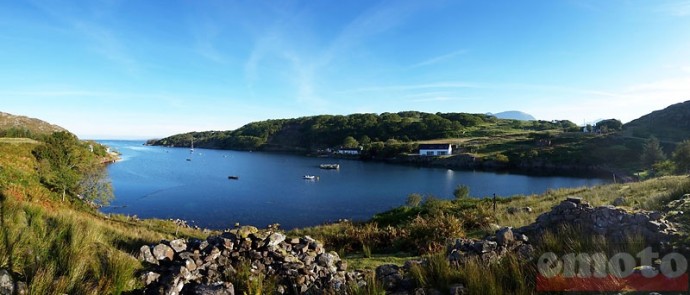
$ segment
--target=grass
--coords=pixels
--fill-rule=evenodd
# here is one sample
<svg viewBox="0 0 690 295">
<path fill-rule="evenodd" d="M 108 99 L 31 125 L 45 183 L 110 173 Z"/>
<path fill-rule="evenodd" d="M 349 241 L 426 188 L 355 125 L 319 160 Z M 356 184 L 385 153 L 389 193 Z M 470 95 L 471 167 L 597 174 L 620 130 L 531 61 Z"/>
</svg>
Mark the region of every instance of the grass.
<svg viewBox="0 0 690 295">
<path fill-rule="evenodd" d="M 147 220 L 139 221 L 123 216 L 106 216 L 78 203 L 60 202 L 59 197 L 42 186 L 34 169 L 36 163 L 31 153 L 34 143 L 23 142 L 19 143 L 0 143 L 0 267 L 8 269 L 28 284 L 29 294 L 119 294 L 140 287 L 135 273 L 143 267 L 136 258 L 139 247 L 144 244 L 152 244 L 164 239 L 171 239 L 177 236 L 203 238 L 207 234 L 190 229 L 179 229 L 171 222 L 159 220 Z"/>
<path fill-rule="evenodd" d="M 350 283 L 347 287 L 347 294 L 358 295 L 385 295 L 386 293 L 384 288 L 381 282 L 377 280 L 373 272 L 366 273 L 365 281 L 365 285 L 361 286 L 355 283 Z"/>
<path fill-rule="evenodd" d="M 403 265 L 406 261 L 419 259 L 422 256 L 416 256 L 409 253 L 403 252 L 398 252 L 400 253 L 372 254 L 369 258 L 365 255 L 359 254 L 351 254 L 343 257 L 344 260 L 348 262 L 348 269 L 367 270 L 375 270 L 379 266 L 387 264 Z"/>
<path fill-rule="evenodd" d="M 4 138 L 0 137 L 0 143 L 19 144 L 37 144 L 40 142 L 38 141 L 33 139 L 27 138 Z"/>
<path fill-rule="evenodd" d="M 466 287 L 467 294 L 535 294 L 537 278 L 536 260 L 528 261 L 520 258 L 515 254 L 509 253 L 500 260 L 494 263 L 488 263 L 477 258 L 472 259 L 456 267 L 450 264 L 443 252 L 431 255 L 425 256 L 425 263 L 413 264 L 409 272 L 418 287 L 431 288 L 442 291 L 449 290 L 450 286 L 460 283 Z M 631 237 L 626 243 L 614 245 L 599 237 L 584 236 L 575 228 L 565 227 L 552 231 L 533 243 L 537 257 L 542 253 L 553 252 L 561 257 L 567 253 L 605 253 L 606 257 L 610 257 L 615 253 L 622 252 L 635 254 L 642 250 L 643 246 L 642 239 L 638 237 Z M 581 286 L 562 286 L 564 290 Z M 602 289 L 610 285 L 602 285 L 597 287 Z"/>
<path fill-rule="evenodd" d="M 508 202 L 498 203 L 497 208 L 496 220 L 499 225 L 518 227 L 534 222 L 537 216 L 550 210 L 568 197 L 582 197 L 584 201 L 588 202 L 593 206 L 610 205 L 617 197 L 624 197 L 627 201 L 627 209 L 632 210 L 636 209 L 651 210 L 663 210 L 663 205 L 690 192 L 690 179 L 686 176 L 667 176 L 646 181 L 621 184 L 610 184 L 591 187 L 567 188 L 550 190 L 543 194 L 511 198 Z M 521 211 L 514 214 L 506 214 L 508 207 L 521 208 L 528 207 L 532 208 L 532 212 Z"/>
</svg>

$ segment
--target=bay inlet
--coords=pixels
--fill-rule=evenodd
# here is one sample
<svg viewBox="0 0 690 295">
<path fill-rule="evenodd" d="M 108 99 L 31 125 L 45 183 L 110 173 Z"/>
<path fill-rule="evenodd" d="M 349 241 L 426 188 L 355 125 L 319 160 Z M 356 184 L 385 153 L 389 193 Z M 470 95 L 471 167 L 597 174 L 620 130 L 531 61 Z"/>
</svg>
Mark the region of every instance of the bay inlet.
<svg viewBox="0 0 690 295">
<path fill-rule="evenodd" d="M 100 142 L 120 152 L 122 160 L 108 166 L 108 172 L 116 195 L 110 206 L 102 209 L 104 213 L 135 215 L 141 218 L 180 218 L 202 227 L 219 229 L 232 227 L 236 222 L 261 227 L 277 222 L 285 229 L 317 225 L 340 219 L 366 220 L 374 214 L 402 205 L 409 194 L 416 193 L 449 199 L 457 185 L 469 185 L 471 197 L 487 197 L 496 194 L 501 196 L 538 194 L 552 188 L 592 186 L 606 182 L 599 178 L 564 177 L 560 176 L 531 176 L 516 174 L 453 170 L 442 168 L 423 168 L 353 160 L 313 158 L 287 154 L 198 149 L 144 146 L 142 141 L 115 141 L 105 140 Z M 339 163 L 340 169 L 328 170 L 318 168 L 323 163 Z M 305 175 L 316 175 L 319 179 L 304 179 Z M 239 179 L 228 179 L 234 175 Z"/>
</svg>

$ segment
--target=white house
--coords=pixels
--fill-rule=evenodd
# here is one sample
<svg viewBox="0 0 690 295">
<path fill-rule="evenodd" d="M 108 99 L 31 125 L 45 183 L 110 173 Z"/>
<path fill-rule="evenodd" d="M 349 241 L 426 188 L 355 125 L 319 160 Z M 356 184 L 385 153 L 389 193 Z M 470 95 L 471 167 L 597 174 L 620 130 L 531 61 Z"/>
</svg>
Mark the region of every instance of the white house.
<svg viewBox="0 0 690 295">
<path fill-rule="evenodd" d="M 419 155 L 422 156 L 435 156 L 448 155 L 452 154 L 452 148 L 451 144 L 420 144 L 419 147 Z"/>
<path fill-rule="evenodd" d="M 359 155 L 361 152 L 361 148 L 341 148 L 336 151 L 337 154 L 350 155 Z"/>
</svg>

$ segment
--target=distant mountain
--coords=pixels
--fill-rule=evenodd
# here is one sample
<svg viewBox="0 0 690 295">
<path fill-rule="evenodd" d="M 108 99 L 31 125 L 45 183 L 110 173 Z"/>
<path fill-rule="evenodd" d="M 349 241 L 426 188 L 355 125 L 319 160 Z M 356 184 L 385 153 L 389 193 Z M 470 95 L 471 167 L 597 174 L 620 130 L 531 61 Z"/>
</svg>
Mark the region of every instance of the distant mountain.
<svg viewBox="0 0 690 295">
<path fill-rule="evenodd" d="M 493 115 L 500 119 L 508 119 L 524 121 L 532 121 L 536 120 L 536 118 L 529 114 L 519 111 L 505 111 L 503 112 L 498 113 L 494 114 L 491 115 Z"/>
<path fill-rule="evenodd" d="M 1 112 L 0 113 L 0 135 L 5 135 L 11 137 L 14 135 L 17 137 L 31 137 L 25 135 L 31 134 L 38 135 L 51 133 L 61 131 L 68 131 L 61 127 L 38 119 Z"/>
<path fill-rule="evenodd" d="M 690 101 L 684 102 L 672 105 L 662 110 L 658 110 L 625 124 L 623 128 L 629 135 L 646 138 L 652 135 L 663 141 L 679 142 L 683 140 L 690 139 Z"/>
</svg>

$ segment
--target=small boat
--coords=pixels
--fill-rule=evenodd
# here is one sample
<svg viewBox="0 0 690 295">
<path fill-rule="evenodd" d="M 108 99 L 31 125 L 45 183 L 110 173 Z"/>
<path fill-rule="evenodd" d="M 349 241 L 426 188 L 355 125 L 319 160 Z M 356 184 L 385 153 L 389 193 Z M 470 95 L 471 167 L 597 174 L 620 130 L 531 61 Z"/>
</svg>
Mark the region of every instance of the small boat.
<svg viewBox="0 0 690 295">
<path fill-rule="evenodd" d="M 228 176 L 228 179 L 234 180 L 238 180 L 239 178 L 239 176 Z"/>
<path fill-rule="evenodd" d="M 187 158 L 186 161 L 192 161 L 192 159 L 191 158 Z"/>
<path fill-rule="evenodd" d="M 303 179 L 308 180 L 318 180 L 319 178 L 318 176 L 310 175 L 305 175 L 304 174 Z"/>
<path fill-rule="evenodd" d="M 319 168 L 320 167 L 322 169 L 338 169 L 340 168 L 339 164 L 320 164 Z"/>
</svg>

